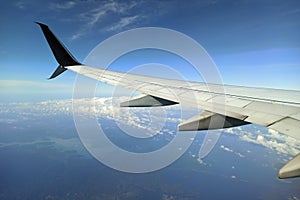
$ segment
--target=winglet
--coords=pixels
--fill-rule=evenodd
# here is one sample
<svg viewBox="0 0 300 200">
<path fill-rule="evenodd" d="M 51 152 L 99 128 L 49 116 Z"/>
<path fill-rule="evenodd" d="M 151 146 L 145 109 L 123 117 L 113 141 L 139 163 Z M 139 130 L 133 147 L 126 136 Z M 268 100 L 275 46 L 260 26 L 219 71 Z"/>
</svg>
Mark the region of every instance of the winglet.
<svg viewBox="0 0 300 200">
<path fill-rule="evenodd" d="M 66 70 L 68 70 L 64 67 L 67 66 L 81 65 L 81 63 L 77 61 L 63 44 L 63 43 L 58 40 L 57 38 L 52 32 L 47 25 L 43 24 L 39 22 L 34 22 L 37 24 L 41 27 L 43 33 L 52 51 L 55 58 L 59 64 L 59 65 L 55 71 L 51 76 L 49 79 L 50 79 L 54 78 L 62 73 Z"/>
<path fill-rule="evenodd" d="M 52 79 L 58 76 L 62 73 L 67 70 L 67 69 L 60 65 L 59 65 L 53 73 L 48 79 Z"/>
</svg>

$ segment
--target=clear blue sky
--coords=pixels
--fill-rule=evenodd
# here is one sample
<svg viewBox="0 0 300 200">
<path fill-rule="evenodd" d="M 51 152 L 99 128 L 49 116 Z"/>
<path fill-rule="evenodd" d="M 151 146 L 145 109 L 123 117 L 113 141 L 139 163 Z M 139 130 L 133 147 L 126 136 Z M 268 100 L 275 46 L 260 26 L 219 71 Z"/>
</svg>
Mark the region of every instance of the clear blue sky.
<svg viewBox="0 0 300 200">
<path fill-rule="evenodd" d="M 200 43 L 208 52 L 217 64 L 223 80 L 225 84 L 241 85 L 263 87 L 270 87 L 300 90 L 300 0 L 253 0 L 231 1 L 225 0 L 157 1 L 105 1 L 97 0 L 51 1 L 27 0 L 25 1 L 1 1 L 0 33 L 0 65 L 1 69 L 0 80 L 1 101 L 30 101 L 60 98 L 71 98 L 75 73 L 68 72 L 54 80 L 46 80 L 58 65 L 52 55 L 38 26 L 32 22 L 37 21 L 48 24 L 55 33 L 64 43 L 79 61 L 83 61 L 89 52 L 101 41 L 119 32 L 133 28 L 150 26 L 174 29 L 188 35 Z"/>
</svg>

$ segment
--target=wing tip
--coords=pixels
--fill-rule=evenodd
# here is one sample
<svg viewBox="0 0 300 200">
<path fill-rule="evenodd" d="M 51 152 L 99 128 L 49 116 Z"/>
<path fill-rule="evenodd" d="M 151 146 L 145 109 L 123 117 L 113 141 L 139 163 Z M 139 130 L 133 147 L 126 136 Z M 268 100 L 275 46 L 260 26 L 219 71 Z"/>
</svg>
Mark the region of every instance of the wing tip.
<svg viewBox="0 0 300 200">
<path fill-rule="evenodd" d="M 37 24 L 41 27 L 49 27 L 45 24 L 37 21 L 35 21 L 33 22 Z"/>
</svg>

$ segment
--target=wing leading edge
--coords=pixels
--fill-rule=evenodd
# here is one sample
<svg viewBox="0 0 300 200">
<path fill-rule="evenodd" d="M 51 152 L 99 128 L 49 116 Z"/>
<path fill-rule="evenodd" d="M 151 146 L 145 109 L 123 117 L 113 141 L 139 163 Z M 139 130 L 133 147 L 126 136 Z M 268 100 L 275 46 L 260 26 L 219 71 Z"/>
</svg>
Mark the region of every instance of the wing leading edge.
<svg viewBox="0 0 300 200">
<path fill-rule="evenodd" d="M 256 88 L 210 84 L 194 82 L 188 82 L 179 80 L 165 79 L 119 72 L 86 66 L 78 62 L 52 32 L 49 27 L 41 23 L 37 23 L 41 28 L 50 47 L 59 65 L 50 78 L 54 78 L 67 70 L 70 70 L 83 75 L 109 84 L 122 86 L 126 88 L 138 91 L 146 95 L 123 103 L 120 106 L 130 107 L 161 106 L 171 105 L 185 102 L 191 106 L 204 109 L 202 113 L 187 120 L 178 126 L 179 130 L 201 130 L 225 128 L 243 125 L 252 123 L 268 127 L 300 140 L 300 91 L 278 90 L 279 89 Z M 279 178 L 288 178 L 300 176 L 300 153 L 282 168 L 279 173 Z M 212 119 L 220 119 L 224 121 L 223 125 L 210 126 Z M 215 92 L 210 89 L 223 87 L 225 92 Z"/>
</svg>

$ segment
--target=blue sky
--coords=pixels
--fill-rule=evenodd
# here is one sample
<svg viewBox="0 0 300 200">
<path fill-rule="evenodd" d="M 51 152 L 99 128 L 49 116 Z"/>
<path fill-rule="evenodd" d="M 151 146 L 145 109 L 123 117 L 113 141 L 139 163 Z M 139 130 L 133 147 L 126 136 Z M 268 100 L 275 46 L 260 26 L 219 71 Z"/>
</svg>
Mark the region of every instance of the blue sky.
<svg viewBox="0 0 300 200">
<path fill-rule="evenodd" d="M 296 0 L 248 0 L 236 1 L 220 0 L 162 1 L 106 1 L 96 0 L 64 1 L 48 1 L 29 0 L 25 1 L 0 1 L 1 13 L 0 63 L 1 71 L 0 78 L 1 102 L 14 101 L 33 101 L 60 98 L 71 98 L 73 83 L 76 76 L 73 72 L 68 72 L 54 80 L 46 80 L 58 65 L 52 55 L 38 26 L 32 22 L 37 21 L 48 24 L 56 35 L 61 39 L 79 61 L 83 61 L 88 54 L 98 43 L 119 32 L 139 27 L 161 27 L 173 29 L 188 35 L 200 43 L 209 53 L 217 65 L 225 84 L 229 84 L 262 87 L 269 87 L 300 90 L 300 2 Z"/>
</svg>

